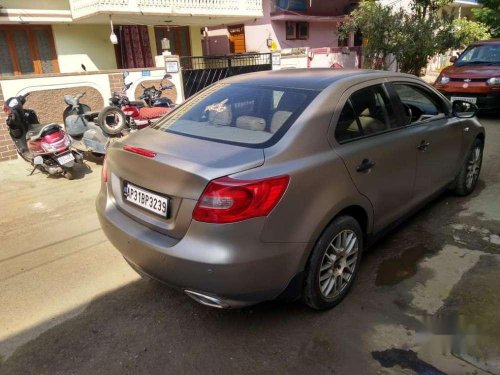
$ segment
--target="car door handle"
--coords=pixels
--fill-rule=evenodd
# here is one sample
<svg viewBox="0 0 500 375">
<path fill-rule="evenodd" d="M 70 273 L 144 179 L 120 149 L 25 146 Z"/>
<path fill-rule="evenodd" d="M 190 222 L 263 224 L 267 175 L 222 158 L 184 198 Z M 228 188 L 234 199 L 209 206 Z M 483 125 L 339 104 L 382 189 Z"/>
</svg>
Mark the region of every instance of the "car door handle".
<svg viewBox="0 0 500 375">
<path fill-rule="evenodd" d="M 361 173 L 365 173 L 370 171 L 372 167 L 374 167 L 376 163 L 367 159 L 363 159 L 361 163 L 361 164 L 356 167 L 356 171 Z"/>
<path fill-rule="evenodd" d="M 418 150 L 423 151 L 427 150 L 427 149 L 430 144 L 431 143 L 424 141 L 426 140 L 422 140 L 420 144 L 417 147 Z"/>
</svg>

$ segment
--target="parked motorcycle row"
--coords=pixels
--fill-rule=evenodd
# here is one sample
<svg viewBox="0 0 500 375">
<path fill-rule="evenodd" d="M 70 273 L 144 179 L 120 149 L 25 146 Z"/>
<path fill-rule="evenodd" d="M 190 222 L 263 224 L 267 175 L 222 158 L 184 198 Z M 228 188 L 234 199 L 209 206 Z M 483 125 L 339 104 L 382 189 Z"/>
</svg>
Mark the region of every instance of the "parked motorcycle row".
<svg viewBox="0 0 500 375">
<path fill-rule="evenodd" d="M 163 78 L 158 89 L 154 86 L 146 87 L 140 83 L 144 93 L 140 96 L 141 101 L 130 101 L 126 94 L 132 83 L 125 84 L 121 92 L 114 92 L 109 101 L 109 105 L 100 111 L 92 111 L 90 107 L 79 101 L 84 97 L 85 92 L 75 96 L 65 95 L 64 100 L 67 105 L 63 113 L 64 127 L 56 123 L 40 124 L 36 111 L 24 107 L 29 93 L 6 99 L 4 106 L 4 111 L 7 115 L 6 122 L 12 139 L 19 155 L 33 166 L 32 173 L 37 169 L 52 175 L 61 175 L 69 179 L 73 179 L 75 175 L 75 165 L 83 162 L 84 154 L 88 152 L 98 156 L 104 156 L 107 148 L 113 140 L 125 136 L 130 133 L 151 125 L 172 110 L 175 105 L 170 99 L 161 97 L 163 91 L 171 89 L 175 86 L 165 84 L 164 81 L 173 77 L 167 73 Z M 128 76 L 128 72 L 124 72 L 124 80 Z"/>
</svg>

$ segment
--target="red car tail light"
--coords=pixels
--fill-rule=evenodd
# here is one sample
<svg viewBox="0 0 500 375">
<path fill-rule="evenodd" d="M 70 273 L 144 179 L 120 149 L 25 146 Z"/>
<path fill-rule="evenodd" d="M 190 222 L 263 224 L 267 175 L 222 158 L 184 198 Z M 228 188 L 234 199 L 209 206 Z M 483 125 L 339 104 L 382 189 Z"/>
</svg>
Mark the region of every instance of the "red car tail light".
<svg viewBox="0 0 500 375">
<path fill-rule="evenodd" d="M 239 180 L 228 177 L 224 177 L 211 181 L 205 189 L 198 202 L 193 212 L 193 219 L 201 222 L 216 223 L 232 223 L 256 217 L 267 216 L 281 199 L 288 185 L 290 178 L 289 176 L 281 176 L 258 180 Z"/>
<path fill-rule="evenodd" d="M 104 158 L 103 164 L 101 172 L 101 178 L 102 182 L 107 183 L 108 179 L 107 172 L 107 165 L 106 158 Z"/>
<path fill-rule="evenodd" d="M 128 145 L 124 145 L 123 148 L 123 150 L 138 154 L 147 157 L 152 158 L 156 156 L 156 153 L 145 149 Z"/>
</svg>

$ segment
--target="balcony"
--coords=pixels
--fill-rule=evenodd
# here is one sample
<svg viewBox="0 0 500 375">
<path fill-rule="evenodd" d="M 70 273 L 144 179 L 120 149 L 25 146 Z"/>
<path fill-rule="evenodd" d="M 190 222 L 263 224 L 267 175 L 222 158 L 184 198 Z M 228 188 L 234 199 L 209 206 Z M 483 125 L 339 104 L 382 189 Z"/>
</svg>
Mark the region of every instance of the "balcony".
<svg viewBox="0 0 500 375">
<path fill-rule="evenodd" d="M 99 23 L 108 19 L 111 14 L 115 22 L 135 23 L 139 20 L 155 23 L 172 22 L 181 24 L 203 25 L 207 26 L 259 17 L 263 17 L 262 0 L 69 0 L 73 19 L 77 22 L 90 23 Z"/>
</svg>

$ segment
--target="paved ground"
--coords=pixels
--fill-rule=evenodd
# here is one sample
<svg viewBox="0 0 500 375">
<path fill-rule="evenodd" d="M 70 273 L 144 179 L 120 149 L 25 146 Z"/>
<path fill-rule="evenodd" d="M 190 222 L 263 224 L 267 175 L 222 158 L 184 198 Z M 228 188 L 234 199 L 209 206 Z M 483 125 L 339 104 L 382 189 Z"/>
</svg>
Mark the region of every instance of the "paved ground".
<svg viewBox="0 0 500 375">
<path fill-rule="evenodd" d="M 500 119 L 482 119 L 488 131 L 483 173 L 477 191 L 466 199 L 445 195 L 438 199 L 369 251 L 365 256 L 359 278 L 348 298 L 335 309 L 320 314 L 297 304 L 268 303 L 240 311 L 219 311 L 199 305 L 182 295 L 151 281 L 141 280 L 131 271 L 100 231 L 94 209 L 94 200 L 99 184 L 100 166 L 93 162 L 83 179 L 72 181 L 48 178 L 43 175 L 26 176 L 29 171 L 22 161 L 0 163 L 0 374 L 235 373 L 265 373 L 408 374 L 475 374 L 500 373 L 500 180 Z"/>
</svg>

